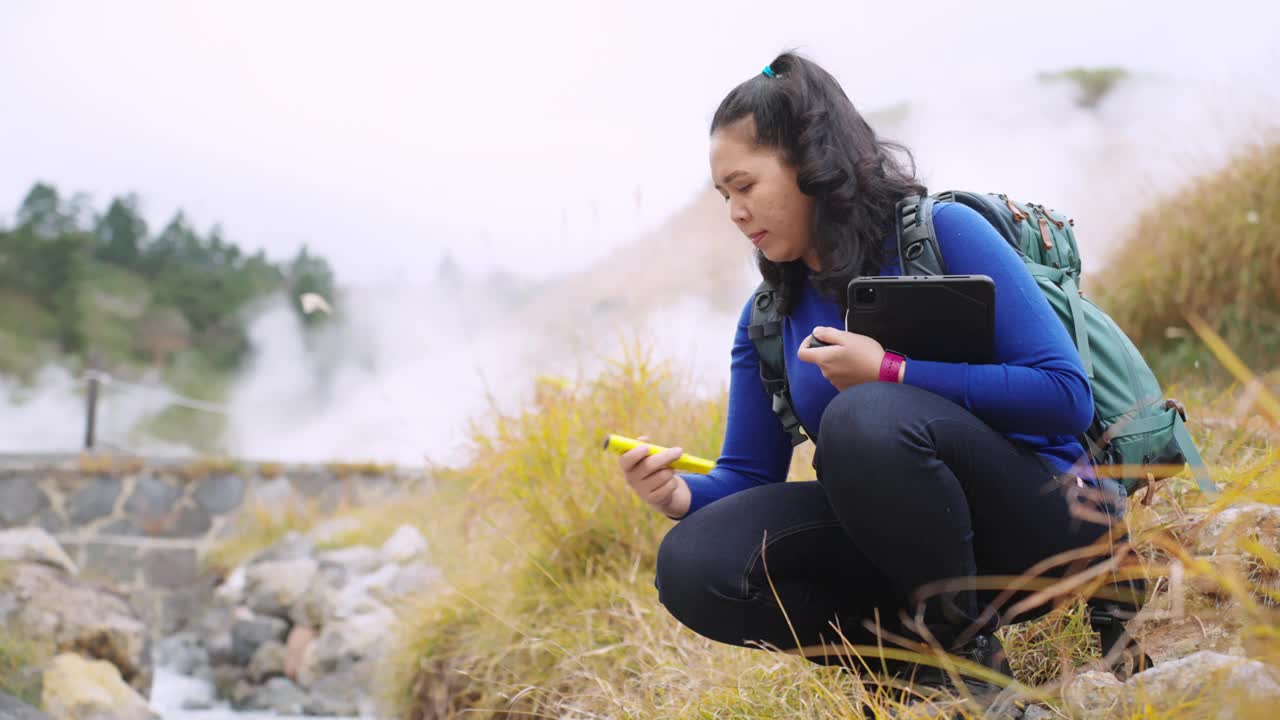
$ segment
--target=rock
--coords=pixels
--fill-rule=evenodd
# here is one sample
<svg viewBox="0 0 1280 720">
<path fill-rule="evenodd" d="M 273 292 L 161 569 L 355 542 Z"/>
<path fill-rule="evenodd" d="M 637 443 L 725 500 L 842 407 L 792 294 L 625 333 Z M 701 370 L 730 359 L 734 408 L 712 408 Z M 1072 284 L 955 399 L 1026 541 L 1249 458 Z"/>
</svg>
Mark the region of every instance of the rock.
<svg viewBox="0 0 1280 720">
<path fill-rule="evenodd" d="M 202 577 L 200 581 L 187 587 L 160 593 L 159 608 L 159 632 L 163 635 L 173 634 L 180 631 L 197 627 L 197 623 L 209 605 L 209 601 L 212 591 L 208 577 Z"/>
<path fill-rule="evenodd" d="M 307 694 L 294 683 L 285 677 L 272 677 L 261 687 L 255 689 L 247 704 L 247 709 L 258 710 L 265 710 L 284 715 L 300 715 L 307 711 L 309 699 Z"/>
<path fill-rule="evenodd" d="M 390 585 L 389 590 L 393 596 L 401 596 L 418 594 L 427 591 L 441 576 L 439 569 L 422 563 L 412 563 L 401 568 Z"/>
<path fill-rule="evenodd" d="M 313 628 L 303 625 L 295 625 L 290 631 L 286 641 L 285 676 L 292 680 L 296 680 L 298 672 L 307 649 L 317 635 Z"/>
<path fill-rule="evenodd" d="M 362 575 L 373 571 L 383 564 L 383 556 L 378 549 L 367 546 L 357 545 L 340 549 L 317 553 L 316 558 L 322 566 L 333 565 L 343 567 L 350 575 Z"/>
<path fill-rule="evenodd" d="M 200 637 L 193 631 L 184 631 L 161 639 L 155 643 L 153 650 L 153 659 L 155 667 L 169 669 L 181 675 L 194 675 L 198 668 L 209 665 L 211 663 L 209 653 L 201 643 Z"/>
<path fill-rule="evenodd" d="M 332 613 L 338 592 L 347 583 L 350 572 L 342 565 L 330 565 L 322 564 L 306 590 L 290 609 L 289 617 L 293 623 L 307 626 L 318 627 L 327 622 Z"/>
<path fill-rule="evenodd" d="M 298 684 L 312 692 L 317 704 L 308 706 L 308 712 L 327 714 L 343 714 L 359 708 L 361 698 L 367 698 L 368 688 L 372 687 L 375 667 L 384 652 L 394 626 L 395 615 L 384 607 L 381 611 L 366 613 L 334 622 L 322 628 L 319 636 L 305 650 L 298 673 Z"/>
<path fill-rule="evenodd" d="M 91 481 L 67 500 L 67 515 L 72 525 L 81 526 L 95 519 L 109 515 L 113 510 L 121 489 L 121 480 L 107 476 L 98 476 Z"/>
<path fill-rule="evenodd" d="M 135 583 L 140 563 L 138 548 L 100 540 L 91 540 L 85 543 L 83 553 L 84 565 L 91 569 L 92 576 L 115 585 L 131 585 Z"/>
<path fill-rule="evenodd" d="M 1110 673 L 1098 672 L 1085 672 L 1077 677 L 1065 688 L 1064 697 L 1067 707 L 1073 716 L 1092 719 L 1110 717 L 1114 713 L 1121 712 L 1125 706 L 1125 686 Z"/>
<path fill-rule="evenodd" d="M 390 562 L 406 562 L 425 552 L 428 546 L 426 540 L 416 528 L 408 525 L 401 525 L 383 545 L 381 551 L 385 559 Z"/>
<path fill-rule="evenodd" d="M 345 535 L 360 529 L 360 522 L 355 518 L 347 514 L 322 521 L 313 527 L 307 532 L 306 537 L 312 542 L 317 545 L 335 542 Z"/>
<path fill-rule="evenodd" d="M 229 573 L 222 583 L 218 585 L 214 592 L 215 599 L 230 606 L 240 605 L 243 601 L 246 582 L 246 568 L 242 565 L 235 568 Z"/>
<path fill-rule="evenodd" d="M 254 698 L 256 691 L 256 687 L 245 678 L 241 678 L 231 689 L 230 693 L 227 696 L 233 708 L 237 710 L 245 710 L 250 709 L 250 703 Z"/>
<path fill-rule="evenodd" d="M 373 611 L 385 610 L 385 605 L 377 598 L 391 595 L 388 589 L 400 571 L 399 565 L 389 564 L 372 573 L 352 578 L 333 596 L 329 619 L 341 619 Z"/>
<path fill-rule="evenodd" d="M 279 477 L 263 482 L 257 483 L 252 494 L 253 501 L 258 505 L 265 508 L 273 508 L 296 507 L 298 503 L 298 497 L 287 477 Z"/>
<path fill-rule="evenodd" d="M 369 704 L 368 698 L 363 697 L 361 688 L 347 684 L 340 684 L 336 683 L 312 690 L 303 711 L 308 715 L 333 716 L 345 716 L 368 715 L 361 707 Z"/>
<path fill-rule="evenodd" d="M 4 585 L 21 603 L 11 619 L 34 636 L 52 641 L 57 648 L 108 661 L 116 667 L 123 679 L 143 695 L 149 694 L 152 674 L 148 629 L 122 595 L 86 583 L 42 564 L 22 563 L 13 567 Z"/>
<path fill-rule="evenodd" d="M 1236 542 L 1242 537 L 1252 534 L 1271 538 L 1272 547 L 1280 550 L 1276 543 L 1280 540 L 1280 506 L 1257 503 L 1245 503 L 1229 507 L 1210 517 L 1200 532 L 1197 553 L 1203 556 L 1220 552 L 1226 553 L 1239 552 Z"/>
<path fill-rule="evenodd" d="M 170 589 L 186 587 L 195 583 L 199 573 L 199 564 L 196 550 L 192 548 L 164 547 L 147 549 L 142 556 L 143 577 L 149 586 Z"/>
<path fill-rule="evenodd" d="M 147 528 L 167 523 L 175 504 L 181 496 L 181 491 L 173 485 L 160 479 L 147 475 L 138 479 L 134 489 L 124 506 L 124 510 L 128 515 L 137 517 L 142 527 Z"/>
<path fill-rule="evenodd" d="M 1230 591 L 1227 586 L 1219 582 L 1217 578 L 1223 575 L 1238 578 L 1245 578 L 1245 556 L 1234 553 L 1226 553 L 1204 556 L 1196 558 L 1207 563 L 1212 569 L 1211 573 L 1204 574 L 1198 573 L 1191 574 L 1187 581 L 1187 587 L 1196 593 L 1218 597 L 1230 597 Z"/>
<path fill-rule="evenodd" d="M 49 505 L 48 498 L 36 483 L 35 479 L 28 477 L 15 477 L 7 475 L 0 479 L 0 526 L 17 525 L 40 513 Z"/>
<path fill-rule="evenodd" d="M 43 712 L 0 690 L 0 720 L 50 720 L 49 716 Z"/>
<path fill-rule="evenodd" d="M 1243 659 L 1211 651 L 1202 651 L 1179 659 L 1165 662 L 1130 678 L 1126 685 L 1133 703 L 1142 702 L 1158 708 L 1163 712 L 1170 712 L 1180 704 L 1192 699 L 1211 696 L 1216 718 L 1247 717 L 1231 711 L 1249 707 L 1280 707 L 1280 680 L 1275 671 L 1260 661 Z"/>
<path fill-rule="evenodd" d="M 1030 705 L 1023 711 L 1022 720 L 1055 720 L 1057 716 L 1050 710 L 1044 706 L 1040 705 Z"/>
<path fill-rule="evenodd" d="M 25 527 L 0 531 L 0 560 L 15 562 L 32 562 L 41 563 L 61 570 L 71 575 L 78 575 L 78 568 L 53 537 L 43 529 L 31 527 Z"/>
<path fill-rule="evenodd" d="M 197 504 L 210 513 L 219 514 L 228 512 L 239 506 L 243 498 L 245 487 L 244 480 L 237 475 L 226 474 L 222 475 L 211 475 L 200 482 L 194 491 L 193 496 Z"/>
<path fill-rule="evenodd" d="M 303 595 L 310 585 L 318 569 L 318 563 L 308 556 L 295 559 L 254 563 L 247 568 L 245 589 L 246 605 L 256 613 L 286 618 L 291 608 Z"/>
<path fill-rule="evenodd" d="M 231 659 L 234 664 L 241 666 L 247 666 L 253 658 L 255 652 L 265 643 L 284 640 L 289 625 L 283 620 L 269 616 L 258 616 L 250 619 L 241 619 L 234 622 L 231 628 Z"/>
<path fill-rule="evenodd" d="M 280 541 L 257 554 L 247 563 L 251 566 L 259 563 L 293 560 L 312 557 L 315 552 L 315 546 L 307 537 L 291 530 Z"/>
<path fill-rule="evenodd" d="M 101 718 L 116 720 L 158 720 L 159 716 L 152 712 L 144 698 L 124 682 L 115 666 L 105 661 L 86 659 L 72 653 L 62 653 L 51 660 L 44 674 L 42 705 L 49 714 L 59 720 L 97 720 Z"/>
<path fill-rule="evenodd" d="M 253 683 L 260 684 L 271 678 L 284 675 L 285 668 L 286 650 L 285 645 L 276 641 L 270 641 L 263 644 L 255 651 L 249 664 L 248 672 L 249 678 Z"/>
<path fill-rule="evenodd" d="M 1066 688 L 1065 697 L 1068 706 L 1076 716 L 1087 718 L 1124 718 L 1135 714 L 1154 715 L 1176 714 L 1181 717 L 1211 717 L 1221 720 L 1252 717 L 1252 708 L 1280 707 L 1280 681 L 1275 670 L 1260 661 L 1244 659 L 1210 651 L 1201 651 L 1179 659 L 1165 662 L 1132 677 L 1122 684 L 1109 674 L 1094 672 L 1086 673 L 1077 678 Z"/>
<path fill-rule="evenodd" d="M 229 665 L 217 665 L 212 668 L 211 676 L 211 682 L 214 687 L 216 694 L 220 697 L 230 698 L 235 688 L 242 682 L 246 682 L 247 673 L 243 668 Z"/>
</svg>

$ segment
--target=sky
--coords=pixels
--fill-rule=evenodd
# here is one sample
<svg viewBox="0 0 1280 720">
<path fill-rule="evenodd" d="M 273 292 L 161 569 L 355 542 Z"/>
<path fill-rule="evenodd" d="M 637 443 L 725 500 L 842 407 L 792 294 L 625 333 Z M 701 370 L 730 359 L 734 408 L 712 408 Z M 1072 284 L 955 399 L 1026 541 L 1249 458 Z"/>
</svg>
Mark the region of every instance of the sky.
<svg viewBox="0 0 1280 720">
<path fill-rule="evenodd" d="M 346 323 L 305 342 L 285 298 L 275 298 L 246 323 L 254 350 L 246 369 L 217 403 L 227 412 L 229 453 L 269 460 L 457 460 L 465 454 L 463 419 L 525 406 L 538 373 L 584 378 L 618 350 L 613 331 L 625 329 L 698 378 L 697 392 L 717 392 L 725 382 L 738 307 L 725 311 L 694 281 L 656 293 L 648 314 L 613 326 L 577 329 L 594 342 L 587 362 L 565 350 L 567 341 L 503 304 L 485 279 L 469 275 L 457 291 L 436 283 L 436 268 L 446 254 L 474 274 L 499 269 L 550 285 L 586 268 L 590 288 L 563 317 L 610 299 L 618 286 L 644 293 L 642 274 L 594 264 L 612 250 L 631 245 L 637 263 L 682 263 L 693 258 L 646 255 L 636 243 L 658 225 L 682 249 L 683 230 L 663 225 L 709 185 L 707 125 L 721 97 L 785 49 L 798 49 L 834 74 L 859 109 L 873 112 L 909 102 L 911 113 L 884 128 L 911 147 L 928 187 L 994 191 L 1048 204 L 1075 217 L 1087 276 L 1155 195 L 1176 189 L 1244 148 L 1255 127 L 1280 129 L 1279 3 L 1273 1 L 1167 2 L 915 2 L 909 14 L 900 4 L 860 2 L 467 2 L 79 2 L 0 0 L 0 224 L 9 223 L 26 190 L 37 180 L 89 195 L 100 212 L 113 196 L 136 191 L 154 233 L 180 208 L 202 232 L 217 222 L 232 242 L 282 261 L 306 243 L 336 269 Z M 49 366 L 30 388 L 0 376 L 0 451 L 63 451 L 80 443 L 83 379 L 72 369 Z M 149 376 L 137 386 L 110 385 L 100 398 L 99 435 L 109 447 L 154 455 L 190 452 L 130 431 L 174 399 Z M 1076 107 L 1069 87 L 1038 84 L 1038 72 L 1119 65 L 1136 76 L 1094 110 Z M 747 261 L 744 247 L 716 246 L 726 262 Z M 661 428 L 613 428 L 623 434 L 660 436 Z M 744 298 L 757 279 L 743 272 Z"/>
<path fill-rule="evenodd" d="M 1273 82 L 1280 60 L 1274 39 L 1280 4 L 1266 1 L 1026 3 L 915 3 L 910 15 L 897 4 L 860 2 L 493 2 L 45 2 L 6 0 L 0 10 L 0 220 L 10 222 L 23 194 L 36 179 L 90 195 L 101 210 L 113 195 L 136 191 L 154 231 L 180 208 L 203 230 L 219 222 L 230 239 L 280 260 L 306 243 L 332 261 L 345 284 L 422 284 L 446 252 L 470 269 L 499 268 L 541 279 L 579 269 L 671 214 L 707 182 L 707 124 L 721 96 L 784 49 L 796 47 L 832 71 L 859 108 L 873 111 L 902 101 L 991 90 L 1049 69 L 1108 65 L 1211 82 Z"/>
</svg>

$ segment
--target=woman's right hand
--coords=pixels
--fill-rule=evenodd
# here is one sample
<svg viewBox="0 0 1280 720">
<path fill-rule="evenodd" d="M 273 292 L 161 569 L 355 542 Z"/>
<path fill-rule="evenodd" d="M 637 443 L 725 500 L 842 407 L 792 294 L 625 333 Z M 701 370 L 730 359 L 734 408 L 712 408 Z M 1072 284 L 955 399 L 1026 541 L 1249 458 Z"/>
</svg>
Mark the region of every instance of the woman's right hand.
<svg viewBox="0 0 1280 720">
<path fill-rule="evenodd" d="M 643 444 L 620 455 L 619 464 L 630 487 L 647 503 L 671 519 L 680 519 L 689 511 L 691 494 L 687 484 L 669 465 L 684 453 L 680 447 L 673 447 L 651 456 L 647 453 L 650 448 Z M 637 440 L 648 440 L 642 434 Z"/>
</svg>

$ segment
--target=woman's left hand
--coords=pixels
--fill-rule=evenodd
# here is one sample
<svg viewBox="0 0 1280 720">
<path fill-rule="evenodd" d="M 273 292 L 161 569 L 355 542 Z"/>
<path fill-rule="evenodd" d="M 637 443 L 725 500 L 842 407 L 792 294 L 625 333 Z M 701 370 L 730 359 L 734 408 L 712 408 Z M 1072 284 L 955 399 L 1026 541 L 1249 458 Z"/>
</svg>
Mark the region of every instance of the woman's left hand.
<svg viewBox="0 0 1280 720">
<path fill-rule="evenodd" d="M 814 327 L 812 336 L 829 345 L 825 347 L 809 347 L 809 338 L 805 339 L 797 353 L 797 357 L 802 361 L 817 364 L 823 375 L 837 390 L 842 391 L 852 386 L 868 382 L 878 381 L 881 364 L 885 355 L 884 347 L 872 337 L 823 326 Z"/>
</svg>

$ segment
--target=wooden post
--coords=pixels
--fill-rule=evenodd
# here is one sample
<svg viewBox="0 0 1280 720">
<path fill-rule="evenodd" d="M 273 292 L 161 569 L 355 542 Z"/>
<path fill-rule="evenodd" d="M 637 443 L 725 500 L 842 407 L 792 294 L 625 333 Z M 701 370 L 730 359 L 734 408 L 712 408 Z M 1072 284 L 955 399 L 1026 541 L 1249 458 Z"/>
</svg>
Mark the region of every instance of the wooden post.
<svg viewBox="0 0 1280 720">
<path fill-rule="evenodd" d="M 85 450 L 92 450 L 95 443 L 95 433 L 97 402 L 98 398 L 99 380 L 97 373 L 97 365 L 96 358 L 91 353 L 89 361 L 89 375 L 86 412 L 85 443 Z"/>
</svg>

